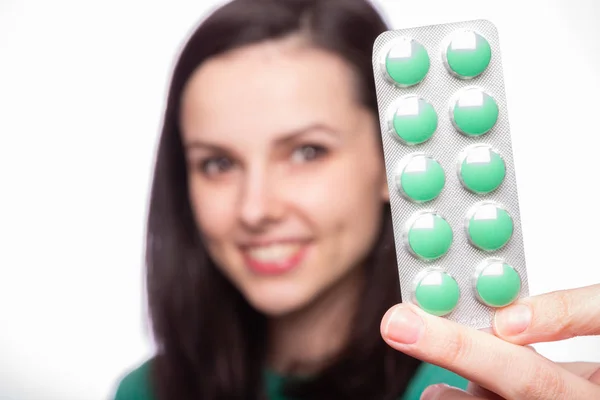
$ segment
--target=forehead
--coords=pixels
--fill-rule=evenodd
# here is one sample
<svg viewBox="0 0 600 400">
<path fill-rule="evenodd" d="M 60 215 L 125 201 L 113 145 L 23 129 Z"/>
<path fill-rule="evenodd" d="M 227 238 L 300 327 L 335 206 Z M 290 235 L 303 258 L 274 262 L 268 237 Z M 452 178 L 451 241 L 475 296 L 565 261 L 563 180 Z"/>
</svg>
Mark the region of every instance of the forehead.
<svg viewBox="0 0 600 400">
<path fill-rule="evenodd" d="M 201 66 L 192 76 L 183 92 L 181 116 L 184 136 L 211 135 L 217 137 L 236 135 L 274 135 L 313 123 L 324 123 L 342 128 L 353 126 L 353 116 L 358 106 L 353 72 L 344 60 L 332 53 L 292 41 L 277 41 L 248 46 L 211 59 Z"/>
</svg>

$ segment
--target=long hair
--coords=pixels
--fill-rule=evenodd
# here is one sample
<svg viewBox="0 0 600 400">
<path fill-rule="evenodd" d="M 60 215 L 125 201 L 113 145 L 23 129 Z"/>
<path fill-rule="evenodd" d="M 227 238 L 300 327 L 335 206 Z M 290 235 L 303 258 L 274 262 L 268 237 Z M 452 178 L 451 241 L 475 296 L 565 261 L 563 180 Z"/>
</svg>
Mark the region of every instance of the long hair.
<svg viewBox="0 0 600 400">
<path fill-rule="evenodd" d="M 179 124 L 180 100 L 185 84 L 196 69 L 209 58 L 242 46 L 301 32 L 317 47 L 333 52 L 347 61 L 355 71 L 361 102 L 377 115 L 377 108 L 371 60 L 374 39 L 387 28 L 380 16 L 366 0 L 234 0 L 214 12 L 194 31 L 181 52 L 172 77 L 156 160 L 149 209 L 146 244 L 148 305 L 157 354 L 151 364 L 151 381 L 158 400 L 261 399 L 265 394 L 263 380 L 266 346 L 266 318 L 252 307 L 215 266 L 202 243 L 189 200 L 186 165 Z M 396 399 L 404 390 L 420 362 L 389 348 L 382 340 L 379 331 L 380 319 L 388 308 L 401 301 L 396 264 L 396 258 L 389 206 L 385 205 L 380 238 L 366 262 L 366 284 L 355 317 L 355 322 L 347 346 L 317 377 L 289 387 L 288 392 L 296 398 L 325 399 Z"/>
</svg>

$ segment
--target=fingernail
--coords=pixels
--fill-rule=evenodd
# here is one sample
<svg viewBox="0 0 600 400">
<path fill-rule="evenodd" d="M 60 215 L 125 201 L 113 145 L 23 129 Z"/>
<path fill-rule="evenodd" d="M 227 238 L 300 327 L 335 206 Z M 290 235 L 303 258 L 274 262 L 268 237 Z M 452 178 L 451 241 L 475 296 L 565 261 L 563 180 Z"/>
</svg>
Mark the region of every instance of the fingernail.
<svg viewBox="0 0 600 400">
<path fill-rule="evenodd" d="M 449 385 L 445 384 L 436 384 L 428 387 L 424 390 L 420 398 L 420 400 L 435 400 L 437 399 L 439 394 L 444 390 L 450 387 Z"/>
<path fill-rule="evenodd" d="M 520 304 L 507 307 L 499 310 L 495 313 L 494 322 L 495 332 L 501 336 L 514 336 L 522 333 L 530 326 L 532 315 L 530 307 L 526 305 Z"/>
<path fill-rule="evenodd" d="M 424 325 L 422 319 L 412 311 L 403 307 L 399 307 L 394 309 L 387 322 L 384 334 L 389 340 L 403 344 L 414 344 L 420 338 Z"/>
</svg>

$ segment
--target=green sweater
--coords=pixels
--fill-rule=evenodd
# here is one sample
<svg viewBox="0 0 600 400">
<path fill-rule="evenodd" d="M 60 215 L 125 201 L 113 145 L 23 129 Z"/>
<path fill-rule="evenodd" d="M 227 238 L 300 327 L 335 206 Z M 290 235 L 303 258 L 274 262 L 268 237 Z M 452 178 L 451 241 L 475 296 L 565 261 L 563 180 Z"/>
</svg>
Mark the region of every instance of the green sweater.
<svg viewBox="0 0 600 400">
<path fill-rule="evenodd" d="M 421 394 L 425 388 L 433 384 L 440 383 L 445 383 L 451 386 L 466 389 L 468 382 L 463 378 L 449 371 L 430 364 L 423 363 L 418 369 L 415 375 L 411 381 L 406 391 L 400 400 L 419 400 Z M 136 369 L 126 375 L 121 381 L 118 386 L 114 400 L 155 400 L 151 389 L 149 373 L 149 360 Z M 277 375 L 271 374 L 266 374 L 266 386 L 269 400 L 285 400 L 281 393 L 281 389 L 284 379 Z"/>
</svg>

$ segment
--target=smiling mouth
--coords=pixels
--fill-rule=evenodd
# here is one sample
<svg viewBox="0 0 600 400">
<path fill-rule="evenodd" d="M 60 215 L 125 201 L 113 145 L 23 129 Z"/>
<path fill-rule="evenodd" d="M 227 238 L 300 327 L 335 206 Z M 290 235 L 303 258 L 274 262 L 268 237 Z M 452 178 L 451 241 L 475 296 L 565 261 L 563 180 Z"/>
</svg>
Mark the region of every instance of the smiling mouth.
<svg viewBox="0 0 600 400">
<path fill-rule="evenodd" d="M 301 262 L 304 258 L 309 245 L 305 242 L 289 242 L 287 243 L 273 243 L 265 245 L 255 246 L 249 246 L 243 249 L 244 258 L 247 266 L 253 272 L 258 274 L 267 275 L 281 274 L 295 269 Z"/>
</svg>

